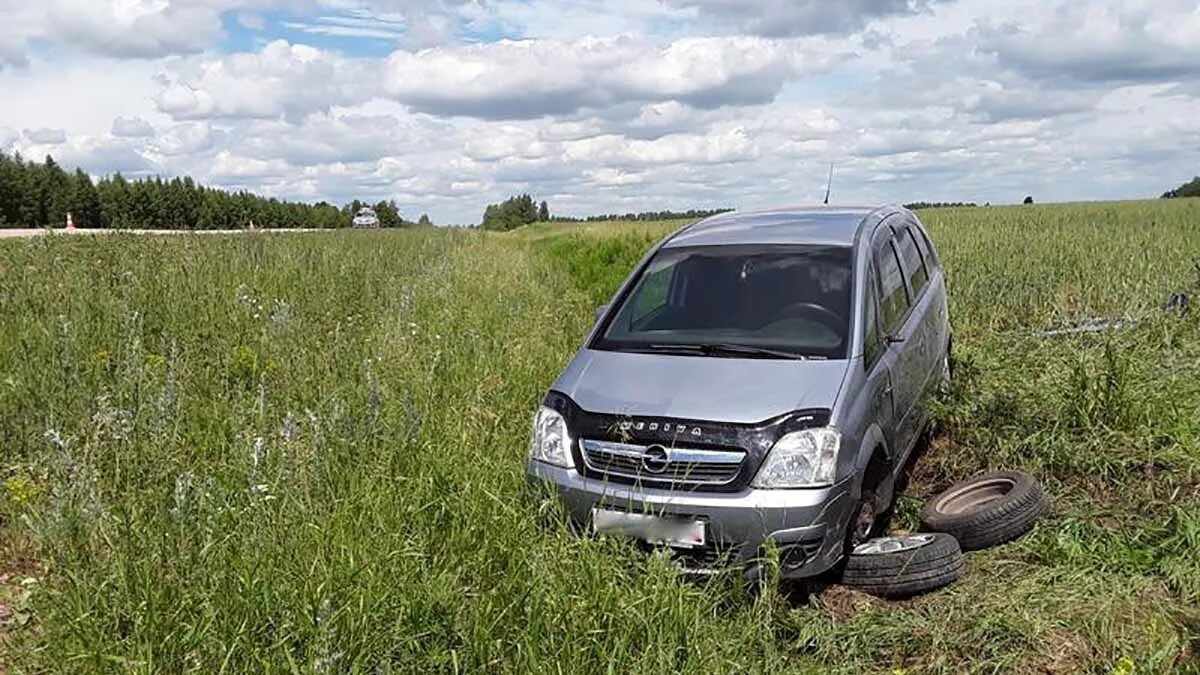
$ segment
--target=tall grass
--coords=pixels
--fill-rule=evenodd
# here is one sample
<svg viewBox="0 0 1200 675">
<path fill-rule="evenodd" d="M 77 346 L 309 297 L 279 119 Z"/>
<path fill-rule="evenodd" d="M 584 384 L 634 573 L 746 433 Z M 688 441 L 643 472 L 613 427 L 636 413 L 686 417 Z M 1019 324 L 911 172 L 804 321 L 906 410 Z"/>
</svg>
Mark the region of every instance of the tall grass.
<svg viewBox="0 0 1200 675">
<path fill-rule="evenodd" d="M 927 215 L 949 272 L 960 371 L 956 391 L 939 413 L 941 435 L 918 465 L 894 525 L 912 528 L 920 497 L 969 472 L 1001 466 L 1032 470 L 1048 485 L 1057 507 L 1027 540 L 970 557 L 964 582 L 925 599 L 893 604 L 832 588 L 806 602 L 788 602 L 773 591 L 747 596 L 733 576 L 702 585 L 679 580 L 662 557 L 642 555 L 619 542 L 574 537 L 560 523 L 553 506 L 525 486 L 521 468 L 530 411 L 590 325 L 592 306 L 605 300 L 645 249 L 674 225 L 536 228 L 506 235 L 454 232 L 341 232 L 284 237 L 46 238 L 0 245 L 0 479 L 5 480 L 0 549 L 28 584 L 31 621 L 4 634 L 3 658 L 15 672 L 678 672 L 886 672 L 1109 671 L 1124 658 L 1146 673 L 1194 668 L 1200 627 L 1200 329 L 1196 315 L 1164 315 L 1158 308 L 1169 292 L 1200 293 L 1189 259 L 1200 256 L 1200 202 L 937 211 Z M 1094 314 L 1132 319 L 1125 331 L 1043 340 L 1032 332 Z"/>
</svg>

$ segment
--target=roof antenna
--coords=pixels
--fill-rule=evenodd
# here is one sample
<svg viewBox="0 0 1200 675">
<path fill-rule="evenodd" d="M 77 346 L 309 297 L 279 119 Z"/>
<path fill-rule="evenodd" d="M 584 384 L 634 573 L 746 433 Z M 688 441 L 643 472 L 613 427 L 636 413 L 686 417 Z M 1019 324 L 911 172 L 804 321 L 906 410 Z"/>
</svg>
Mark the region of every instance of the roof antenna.
<svg viewBox="0 0 1200 675">
<path fill-rule="evenodd" d="M 831 191 L 833 176 L 834 168 L 834 164 L 832 161 L 830 164 L 829 176 L 827 186 L 827 190 L 825 194 L 824 202 L 825 206 L 829 204 L 830 195 Z"/>
</svg>

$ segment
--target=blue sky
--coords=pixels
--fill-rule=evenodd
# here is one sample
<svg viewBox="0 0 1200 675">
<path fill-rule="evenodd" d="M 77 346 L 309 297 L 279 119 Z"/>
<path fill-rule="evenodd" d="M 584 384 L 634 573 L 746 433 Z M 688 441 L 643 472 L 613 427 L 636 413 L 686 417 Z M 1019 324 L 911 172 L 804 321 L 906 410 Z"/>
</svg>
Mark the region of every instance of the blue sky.
<svg viewBox="0 0 1200 675">
<path fill-rule="evenodd" d="M 983 0 L 611 0 L 301 0 L 0 0 L 0 92 L 0 151 L 53 156 L 97 175 L 119 170 L 132 175 L 191 175 L 207 183 L 301 200 L 395 199 L 407 217 L 429 212 L 438 222 L 475 223 L 486 203 L 529 191 L 565 215 L 716 206 L 753 207 L 818 201 L 829 161 L 839 166 L 834 198 L 857 202 L 943 200 L 1009 203 L 1032 193 L 1038 201 L 1152 197 L 1200 172 L 1200 3 L 1195 0 L 1017 0 L 1001 5 Z"/>
</svg>

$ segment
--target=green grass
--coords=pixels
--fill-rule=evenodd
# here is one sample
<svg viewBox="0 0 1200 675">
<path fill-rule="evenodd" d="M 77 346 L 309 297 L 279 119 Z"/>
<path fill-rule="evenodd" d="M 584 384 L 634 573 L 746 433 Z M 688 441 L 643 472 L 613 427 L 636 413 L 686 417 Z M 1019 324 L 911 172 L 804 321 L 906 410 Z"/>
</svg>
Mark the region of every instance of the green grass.
<svg viewBox="0 0 1200 675">
<path fill-rule="evenodd" d="M 1200 311 L 1168 317 L 1158 309 L 1170 292 L 1187 292 L 1200 302 L 1200 200 L 926 211 L 948 272 L 960 370 L 954 394 L 938 411 L 940 433 L 899 506 L 895 527 L 912 527 L 922 497 L 964 475 L 994 466 L 1030 470 L 1046 484 L 1056 506 L 1029 538 L 970 556 L 964 581 L 940 593 L 897 604 L 832 587 L 804 604 L 769 591 L 750 597 L 730 578 L 703 585 L 681 581 L 660 556 L 644 556 L 617 542 L 573 537 L 523 482 L 522 465 L 531 410 L 590 326 L 592 313 L 655 240 L 681 223 L 535 227 L 503 235 L 449 231 L 323 233 L 293 236 L 44 238 L 0 243 L 0 556 L 0 569 L 38 582 L 0 584 L 0 603 L 19 594 L 28 622 L 4 630 L 0 658 L 14 672 L 893 672 L 1122 672 L 1164 673 L 1200 669 Z M 1038 339 L 1031 332 L 1092 315 L 1127 317 L 1129 328 L 1101 335 Z"/>
</svg>

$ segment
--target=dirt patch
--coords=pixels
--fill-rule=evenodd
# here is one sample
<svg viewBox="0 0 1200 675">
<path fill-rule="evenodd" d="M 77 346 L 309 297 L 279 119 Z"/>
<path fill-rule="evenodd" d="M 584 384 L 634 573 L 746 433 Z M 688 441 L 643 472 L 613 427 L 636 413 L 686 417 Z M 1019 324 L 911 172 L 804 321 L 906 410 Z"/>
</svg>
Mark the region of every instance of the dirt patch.
<svg viewBox="0 0 1200 675">
<path fill-rule="evenodd" d="M 848 622 L 874 601 L 871 596 L 842 585 L 830 585 L 820 594 L 820 600 L 823 610 L 836 624 Z"/>
<path fill-rule="evenodd" d="M 16 551 L 11 545 L 0 544 L 0 675 L 4 675 L 9 672 L 11 638 L 14 631 L 19 630 L 28 625 L 32 619 L 29 606 L 29 599 L 33 589 L 42 580 L 43 570 L 37 561 Z"/>
<path fill-rule="evenodd" d="M 1036 672 L 1048 675 L 1062 675 L 1073 673 L 1088 672 L 1094 662 L 1095 653 L 1085 639 L 1076 633 L 1065 630 L 1054 630 L 1046 637 L 1036 659 L 1027 672 Z"/>
</svg>

